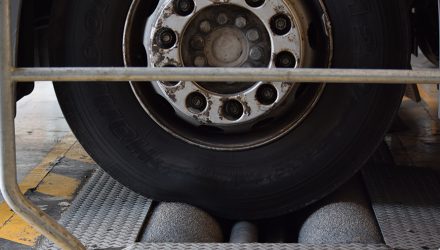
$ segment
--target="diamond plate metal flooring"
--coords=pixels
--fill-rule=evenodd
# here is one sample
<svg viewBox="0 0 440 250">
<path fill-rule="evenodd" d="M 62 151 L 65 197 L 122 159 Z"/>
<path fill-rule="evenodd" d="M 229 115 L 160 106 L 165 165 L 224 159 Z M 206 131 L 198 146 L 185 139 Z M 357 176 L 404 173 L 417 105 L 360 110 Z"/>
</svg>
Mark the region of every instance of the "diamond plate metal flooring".
<svg viewBox="0 0 440 250">
<path fill-rule="evenodd" d="M 113 248 L 120 248 L 125 247 L 135 242 L 139 232 L 141 229 L 148 212 L 151 206 L 151 200 L 137 194 L 120 184 L 99 168 L 90 179 L 80 192 L 70 207 L 62 216 L 59 222 L 83 242 L 89 248 L 98 249 Z M 41 244 L 40 249 L 58 249 L 46 239 Z"/>
<path fill-rule="evenodd" d="M 384 245 L 369 245 L 357 244 L 335 245 L 313 245 L 291 244 L 262 244 L 258 243 L 254 244 L 197 244 L 173 244 L 169 243 L 159 244 L 137 243 L 124 249 L 127 250 L 158 250 L 156 249 L 165 250 L 356 250 L 360 249 L 369 250 L 386 250 L 391 249 Z"/>
<path fill-rule="evenodd" d="M 363 172 L 364 177 L 373 208 L 386 245 L 362 245 L 358 244 L 340 245 L 265 244 L 167 244 L 135 243 L 139 233 L 142 229 L 146 217 L 151 207 L 151 200 L 138 195 L 124 187 L 102 171 L 98 170 L 87 183 L 68 210 L 62 216 L 60 223 L 66 227 L 91 249 L 121 249 L 125 247 L 130 250 L 147 249 L 258 249 L 348 249 L 439 249 L 440 243 L 440 179 L 436 172 L 426 169 L 396 167 L 385 150 L 380 150 Z M 45 240 L 41 245 L 40 249 L 54 249 L 54 246 Z"/>
<path fill-rule="evenodd" d="M 398 167 L 391 163 L 380 164 L 377 159 L 373 158 L 372 163 L 367 166 L 363 171 L 364 179 L 372 204 L 373 209 L 381 230 L 385 243 L 393 249 L 440 249 L 440 177 L 437 172 L 430 169 L 426 169 L 411 167 Z"/>
</svg>

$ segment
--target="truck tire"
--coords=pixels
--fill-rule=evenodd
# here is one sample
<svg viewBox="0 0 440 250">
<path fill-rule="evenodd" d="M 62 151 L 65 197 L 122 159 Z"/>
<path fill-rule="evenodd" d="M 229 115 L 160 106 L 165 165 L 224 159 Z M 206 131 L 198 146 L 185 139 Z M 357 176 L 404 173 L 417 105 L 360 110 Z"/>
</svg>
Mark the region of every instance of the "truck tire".
<svg viewBox="0 0 440 250">
<path fill-rule="evenodd" d="M 173 109 L 160 97 L 151 96 L 147 101 L 160 106 L 155 108 L 160 118 L 146 112 L 129 83 L 89 83 L 78 84 L 72 83 L 55 84 L 56 92 L 65 117 L 78 140 L 97 163 L 113 177 L 134 191 L 156 200 L 186 202 L 200 207 L 218 216 L 234 219 L 254 219 L 278 216 L 304 207 L 324 197 L 352 177 L 365 163 L 383 139 L 400 105 L 404 86 L 353 84 L 329 84 L 324 87 L 312 109 L 295 127 L 273 137 L 264 137 L 266 130 L 274 133 L 282 129 L 281 123 L 290 116 L 285 113 L 279 115 L 257 128 L 229 132 L 196 125 L 175 117 Z M 331 25 L 332 45 L 332 68 L 369 68 L 400 69 L 409 67 L 410 39 L 407 11 L 401 0 L 325 0 L 325 9 Z M 61 7 L 61 0 L 55 8 L 66 10 L 52 20 L 53 37 L 51 58 L 52 66 L 124 66 L 122 43 L 125 23 L 132 1 L 112 0 L 82 0 L 68 1 Z M 309 23 L 307 39 L 312 40 L 313 23 Z M 149 14 L 154 10 L 154 1 L 144 1 L 151 3 Z M 321 14 L 313 20 L 319 23 L 323 20 Z M 313 7 L 308 6 L 309 12 L 314 13 Z M 324 33 L 321 29 L 318 36 Z M 311 44 L 315 48 L 320 46 Z"/>
</svg>

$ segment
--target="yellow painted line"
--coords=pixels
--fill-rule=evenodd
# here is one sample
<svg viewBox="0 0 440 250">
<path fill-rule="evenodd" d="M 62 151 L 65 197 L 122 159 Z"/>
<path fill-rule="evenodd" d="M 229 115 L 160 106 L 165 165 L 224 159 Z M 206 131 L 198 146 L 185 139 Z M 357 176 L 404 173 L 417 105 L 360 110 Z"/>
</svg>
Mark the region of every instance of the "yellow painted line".
<svg viewBox="0 0 440 250">
<path fill-rule="evenodd" d="M 0 238 L 8 240 L 25 245 L 30 246 L 34 246 L 38 238 L 41 234 L 28 224 L 20 218 L 17 214 L 13 214 L 11 218 L 7 221 L 6 221 L 4 225 L 0 227 Z"/>
<path fill-rule="evenodd" d="M 60 159 L 72 148 L 76 141 L 76 139 L 71 133 L 62 139 L 46 156 L 39 165 L 29 172 L 19 185 L 21 190 L 24 194 L 27 190 L 35 189 L 45 176 L 49 173 L 52 168 L 58 161 Z"/>
<path fill-rule="evenodd" d="M 77 141 L 68 151 L 65 155 L 65 157 L 70 159 L 79 161 L 92 164 L 95 163 L 92 158 L 88 155 L 79 142 Z"/>
<path fill-rule="evenodd" d="M 43 180 L 36 190 L 37 192 L 51 196 L 63 198 L 68 200 L 72 199 L 75 192 L 80 185 L 81 181 L 73 178 L 53 173 L 49 173 Z"/>
<path fill-rule="evenodd" d="M 14 213 L 5 202 L 1 202 L 0 205 L 0 227 L 2 227 L 14 214 Z"/>
<path fill-rule="evenodd" d="M 67 177 L 56 174 L 50 172 L 57 162 L 67 154 L 74 146 L 77 141 L 74 136 L 71 134 L 61 139 L 55 146 L 35 168 L 28 173 L 19 185 L 21 192 L 24 193 L 29 190 L 33 190 L 50 195 L 71 198 L 76 189 L 79 185 L 80 181 Z M 38 238 L 41 234 L 23 220 L 9 208 L 5 202 L 0 202 L 0 238 L 8 240 L 28 246 L 34 246 Z"/>
<path fill-rule="evenodd" d="M 438 101 L 437 92 L 438 94 L 437 86 L 433 85 L 434 86 L 429 86 L 421 84 L 419 84 L 419 91 L 423 101 L 427 104 L 429 113 L 432 117 L 436 118 L 438 116 L 437 111 L 438 113 Z"/>
</svg>

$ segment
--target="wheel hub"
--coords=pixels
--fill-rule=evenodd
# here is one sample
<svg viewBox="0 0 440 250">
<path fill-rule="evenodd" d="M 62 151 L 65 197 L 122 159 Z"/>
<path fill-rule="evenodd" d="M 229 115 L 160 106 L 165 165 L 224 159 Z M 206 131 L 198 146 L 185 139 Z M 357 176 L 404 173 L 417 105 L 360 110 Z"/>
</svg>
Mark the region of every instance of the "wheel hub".
<svg viewBox="0 0 440 250">
<path fill-rule="evenodd" d="M 317 32 L 310 25 L 312 21 L 307 10 L 309 1 L 285 0 L 230 0 L 226 1 L 210 0 L 160 0 L 152 14 L 148 14 L 148 20 L 142 19 L 142 0 L 134 0 L 127 19 L 124 37 L 124 58 L 126 65 L 156 67 L 246 67 L 283 68 L 292 69 L 300 67 L 327 67 L 329 58 L 325 47 L 317 49 L 312 48 L 313 44 L 325 44 L 326 37 L 318 35 L 315 41 L 310 41 L 308 32 Z M 171 82 L 153 81 L 152 84 L 131 82 L 133 90 L 140 103 L 148 115 L 165 130 L 178 138 L 195 145 L 211 149 L 224 150 L 246 149 L 266 144 L 280 137 L 294 128 L 312 111 L 325 85 L 304 85 L 300 83 L 272 82 L 199 82 L 183 81 Z M 138 36 L 143 33 L 143 49 L 137 45 Z M 323 30 L 325 25 L 317 23 L 313 26 Z M 319 17 L 318 23 L 326 18 Z M 319 51 L 325 52 L 318 56 Z"/>
<path fill-rule="evenodd" d="M 248 57 L 249 46 L 243 33 L 236 29 L 228 27 L 224 27 L 217 30 L 211 33 L 207 38 L 207 44 L 204 52 L 207 58 L 208 65 L 220 67 L 225 66 L 241 66 Z"/>
<path fill-rule="evenodd" d="M 301 44 L 299 31 L 295 27 L 295 16 L 280 13 L 293 13 L 288 5 L 282 0 L 275 3 L 264 2 L 259 4 L 253 1 L 246 2 L 239 0 L 233 0 L 220 4 L 215 1 L 197 0 L 173 1 L 165 0 L 160 2 L 158 8 L 153 17 L 149 19 L 145 33 L 144 46 L 149 56 L 150 67 L 178 66 L 191 67 L 277 67 L 275 60 L 276 55 L 283 53 L 289 54 L 294 63 L 281 67 L 295 68 L 299 66 L 301 55 Z M 295 88 L 295 84 L 286 84 L 281 82 L 267 83 L 262 82 L 250 83 L 211 83 L 186 81 L 172 85 L 161 82 L 155 82 L 155 88 L 158 93 L 167 99 L 179 115 L 185 120 L 195 125 L 203 125 L 207 124 L 218 127 L 226 131 L 241 131 L 248 128 L 252 124 L 265 117 L 291 94 Z M 276 98 L 260 99 L 258 93 L 263 86 L 270 85 L 275 93 Z M 206 105 L 203 110 L 192 105 L 199 102 L 190 99 L 196 96 L 205 98 Z M 232 102 L 235 109 L 225 108 L 231 106 Z M 160 39 L 150 39 L 152 36 Z"/>
</svg>

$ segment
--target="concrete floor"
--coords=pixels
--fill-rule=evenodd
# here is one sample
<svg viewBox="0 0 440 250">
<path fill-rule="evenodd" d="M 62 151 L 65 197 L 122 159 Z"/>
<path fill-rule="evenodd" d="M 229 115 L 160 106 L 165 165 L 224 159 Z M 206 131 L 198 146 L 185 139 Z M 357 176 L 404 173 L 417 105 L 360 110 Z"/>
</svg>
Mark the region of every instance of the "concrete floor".
<svg viewBox="0 0 440 250">
<path fill-rule="evenodd" d="M 70 133 L 70 129 L 65 120 L 57 101 L 53 87 L 52 82 L 43 82 L 45 83 L 36 84 L 34 92 L 30 95 L 25 97 L 19 101 L 17 106 L 16 127 L 16 140 L 17 152 L 18 178 L 19 183 L 25 175 L 40 162 L 55 145 L 65 136 Z"/>
<path fill-rule="evenodd" d="M 17 169 L 18 182 L 20 183 L 27 174 L 40 163 L 43 159 L 56 144 L 60 142 L 63 137 L 70 133 L 70 129 L 65 120 L 57 101 L 53 87 L 52 82 L 41 82 L 36 85 L 32 94 L 25 97 L 17 103 L 17 113 L 15 121 L 16 131 Z M 4 200 L 0 193 L 0 202 Z"/>
</svg>

